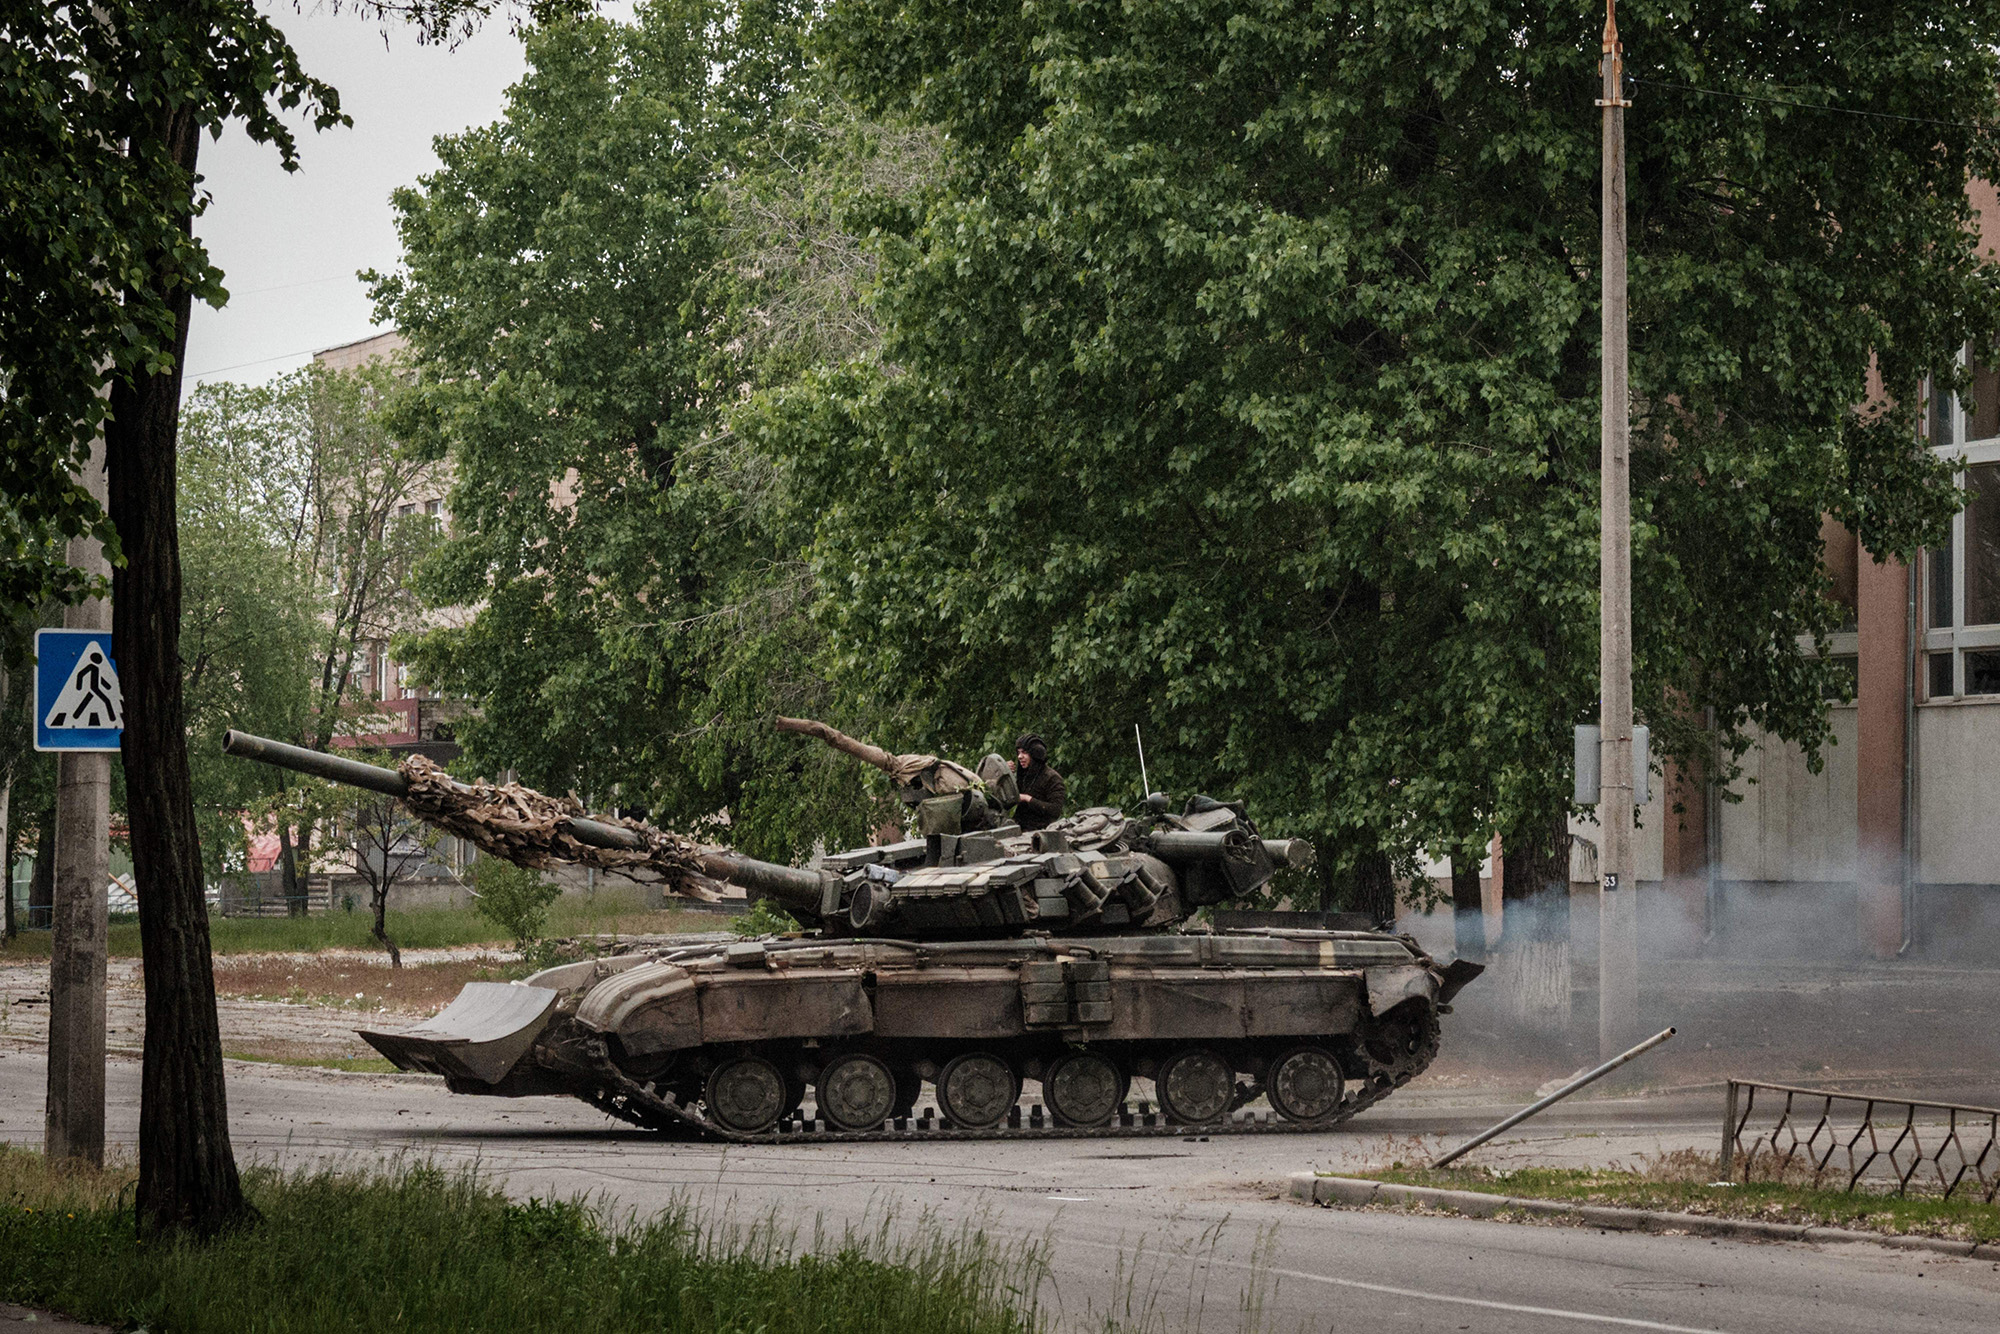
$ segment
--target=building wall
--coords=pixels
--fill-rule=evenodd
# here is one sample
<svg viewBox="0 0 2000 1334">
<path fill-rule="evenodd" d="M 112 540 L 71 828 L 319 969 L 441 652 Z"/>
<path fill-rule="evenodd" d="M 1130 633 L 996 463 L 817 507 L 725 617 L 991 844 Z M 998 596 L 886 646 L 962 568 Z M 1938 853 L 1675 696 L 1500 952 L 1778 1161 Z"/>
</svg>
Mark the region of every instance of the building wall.
<svg viewBox="0 0 2000 1334">
<path fill-rule="evenodd" d="M 390 330 L 381 334 L 323 350 L 314 354 L 315 361 L 331 370 L 352 370 L 357 369 L 376 359 L 387 357 L 407 347 L 406 339 L 397 331 Z"/>
<path fill-rule="evenodd" d="M 1850 883 L 1855 879 L 1858 848 L 1856 817 L 1859 769 L 1858 710 L 1836 705 L 1831 717 L 1834 744 L 1822 749 L 1824 764 L 1818 775 L 1810 772 L 1802 748 L 1770 737 L 1743 757 L 1743 775 L 1730 789 L 1743 800 L 1717 802 L 1720 825 L 1720 878 L 1732 882 L 1791 883 Z"/>
<path fill-rule="evenodd" d="M 1916 878 L 1919 884 L 1987 885 L 2000 895 L 2000 698 L 1987 701 L 1926 704 L 1917 708 L 1916 817 Z"/>
</svg>

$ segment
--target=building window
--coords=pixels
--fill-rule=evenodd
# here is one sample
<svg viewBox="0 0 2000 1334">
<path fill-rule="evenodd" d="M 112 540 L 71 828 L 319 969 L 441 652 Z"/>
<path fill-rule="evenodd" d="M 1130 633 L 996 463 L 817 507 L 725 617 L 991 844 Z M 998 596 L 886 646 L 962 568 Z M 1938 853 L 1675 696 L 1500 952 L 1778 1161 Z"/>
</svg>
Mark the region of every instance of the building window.
<svg viewBox="0 0 2000 1334">
<path fill-rule="evenodd" d="M 441 512 L 441 500 L 433 499 L 424 503 L 424 513 L 429 516 L 436 517 L 440 516 Z"/>
<path fill-rule="evenodd" d="M 1858 598 L 1859 546 L 1854 533 L 1828 515 L 1823 521 L 1821 535 L 1823 544 L 1824 564 L 1830 583 L 1829 592 L 1833 600 L 1843 609 L 1841 632 L 1852 632 L 1858 630 Z"/>
<path fill-rule="evenodd" d="M 1926 695 L 1932 699 L 2000 695 L 2000 371 L 1972 363 L 1972 401 L 1932 394 L 1926 410 L 1926 433 L 1935 453 L 1959 463 L 1958 481 L 1971 493 L 1966 506 L 1953 520 L 1947 543 L 1929 550 L 1924 561 L 1925 665 Z"/>
</svg>

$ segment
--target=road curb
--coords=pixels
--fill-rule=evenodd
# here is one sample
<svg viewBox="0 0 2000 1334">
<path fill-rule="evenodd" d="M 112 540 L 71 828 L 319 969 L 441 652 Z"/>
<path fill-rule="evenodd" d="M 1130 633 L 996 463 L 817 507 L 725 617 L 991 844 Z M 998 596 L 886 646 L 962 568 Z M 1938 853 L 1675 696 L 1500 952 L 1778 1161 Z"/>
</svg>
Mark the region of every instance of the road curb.
<svg viewBox="0 0 2000 1334">
<path fill-rule="evenodd" d="M 1301 1202 L 1325 1206 L 1420 1205 L 1451 1210 L 1470 1217 L 1493 1218 L 1509 1213 L 1558 1218 L 1612 1230 L 1679 1233 L 1737 1240 L 1805 1242 L 1861 1242 L 1892 1249 L 1925 1251 L 1965 1258 L 2000 1259 L 2000 1243 L 1890 1234 L 1796 1224 L 1772 1223 L 1681 1213 L 1592 1205 L 1412 1186 L 1303 1172 L 1289 1177 L 1289 1196 Z"/>
</svg>

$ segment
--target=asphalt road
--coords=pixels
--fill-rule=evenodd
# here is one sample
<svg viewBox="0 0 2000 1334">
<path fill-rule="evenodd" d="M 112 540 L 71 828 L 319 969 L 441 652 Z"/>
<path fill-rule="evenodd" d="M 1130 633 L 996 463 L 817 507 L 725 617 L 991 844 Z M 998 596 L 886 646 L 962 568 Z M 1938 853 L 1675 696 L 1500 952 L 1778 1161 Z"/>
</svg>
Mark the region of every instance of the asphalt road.
<svg viewBox="0 0 2000 1334">
<path fill-rule="evenodd" d="M 975 1227 L 1000 1240 L 1045 1246 L 1051 1262 L 1039 1299 L 1062 1326 L 1229 1330 L 1549 1331 L 1585 1328 L 1840 1333 L 2000 1329 L 2000 1265 L 1854 1245 L 1747 1244 L 1297 1205 L 1280 1196 L 1287 1172 L 1389 1159 L 1494 1119 L 1509 1106 L 1462 1095 L 1454 1106 L 1420 1097 L 1376 1109 L 1345 1130 L 1307 1136 L 743 1148 L 676 1143 L 614 1125 L 578 1102 L 457 1098 L 424 1078 L 356 1076 L 231 1062 L 232 1133 L 240 1161 L 295 1165 L 425 1159 L 442 1164 L 476 1163 L 517 1195 L 591 1195 L 615 1209 L 651 1212 L 679 1200 L 695 1204 L 718 1225 L 751 1226 L 774 1218 L 802 1234 L 931 1216 L 948 1227 Z M 1583 1102 L 1495 1147 L 1487 1161 L 1601 1162 L 1690 1145 L 1706 1148 L 1716 1134 L 1714 1093 Z M 0 1050 L 0 1138 L 39 1142 L 46 1060 L 31 1043 Z M 137 1062 L 118 1058 L 110 1068 L 111 1140 L 128 1151 L 136 1136 Z"/>
</svg>

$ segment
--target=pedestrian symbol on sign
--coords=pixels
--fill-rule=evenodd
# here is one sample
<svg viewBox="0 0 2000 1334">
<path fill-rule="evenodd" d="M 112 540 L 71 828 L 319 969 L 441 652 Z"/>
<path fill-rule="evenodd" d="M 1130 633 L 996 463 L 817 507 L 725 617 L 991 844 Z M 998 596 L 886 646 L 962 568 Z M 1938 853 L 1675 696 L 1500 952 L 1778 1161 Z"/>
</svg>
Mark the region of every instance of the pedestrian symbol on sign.
<svg viewBox="0 0 2000 1334">
<path fill-rule="evenodd" d="M 122 698 L 116 673 L 102 645 L 93 639 L 86 646 L 68 680 L 45 717 L 44 725 L 51 729 L 122 728 Z"/>
</svg>

